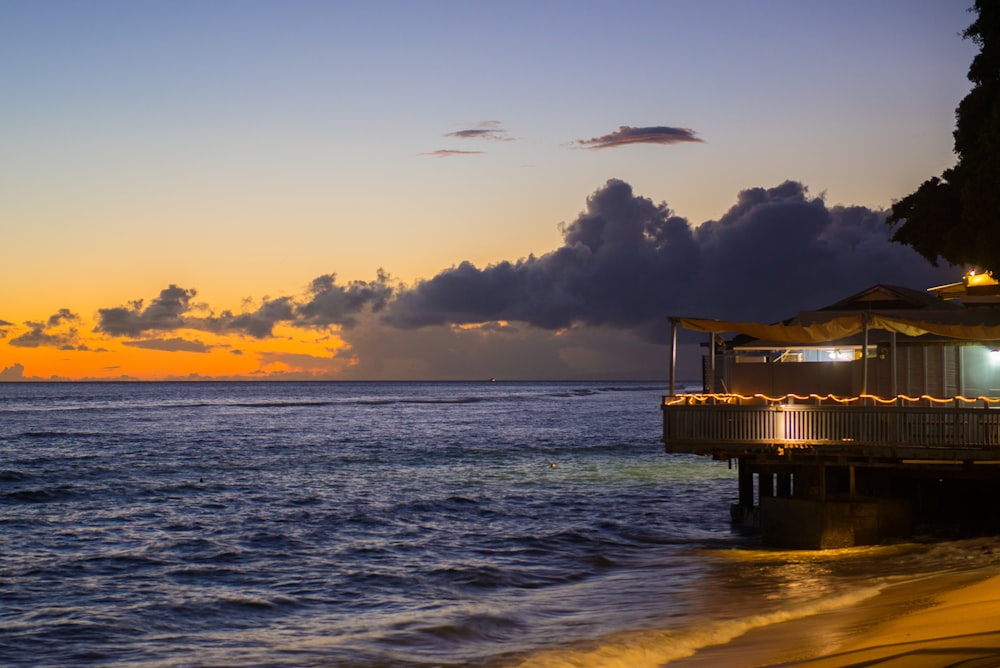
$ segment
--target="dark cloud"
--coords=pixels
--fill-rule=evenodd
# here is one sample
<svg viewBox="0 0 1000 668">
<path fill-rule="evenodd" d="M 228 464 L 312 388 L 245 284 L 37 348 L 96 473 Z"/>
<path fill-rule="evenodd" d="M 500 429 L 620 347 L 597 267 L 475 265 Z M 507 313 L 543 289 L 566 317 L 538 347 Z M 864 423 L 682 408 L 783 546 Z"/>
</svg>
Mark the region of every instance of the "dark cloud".
<svg viewBox="0 0 1000 668">
<path fill-rule="evenodd" d="M 31 326 L 29 331 L 14 338 L 9 341 L 9 345 L 20 347 L 32 348 L 43 347 L 54 347 L 62 349 L 72 349 L 73 343 L 76 339 L 77 333 L 74 329 L 67 333 L 47 333 L 42 326 L 37 323 L 30 323 Z"/>
<path fill-rule="evenodd" d="M 116 336 L 137 337 L 154 332 L 169 332 L 183 329 L 219 333 L 237 333 L 256 338 L 270 338 L 277 323 L 284 323 L 300 327 L 321 328 L 335 325 L 350 328 L 358 314 L 368 310 L 377 312 L 383 309 L 393 293 L 390 276 L 380 270 L 375 281 L 353 281 L 345 285 L 338 285 L 334 274 L 319 276 L 312 281 L 301 301 L 291 297 L 267 299 L 255 310 L 236 314 L 228 310 L 214 316 L 206 305 L 192 303 L 197 291 L 171 285 L 146 307 L 141 299 L 122 307 L 100 309 L 97 331 Z M 194 314 L 205 310 L 203 315 Z"/>
<path fill-rule="evenodd" d="M 301 380 L 314 380 L 336 378 L 348 362 L 334 354 L 323 356 L 300 353 L 270 351 L 260 353 L 258 357 L 262 364 L 262 368 L 270 379 Z M 279 368 L 268 368 L 277 366 Z"/>
<path fill-rule="evenodd" d="M 77 345 L 78 331 L 73 327 L 60 331 L 50 331 L 58 328 L 66 323 L 76 322 L 80 320 L 79 316 L 67 309 L 63 308 L 43 322 L 35 321 L 29 321 L 25 324 L 30 330 L 8 341 L 9 345 L 28 348 L 47 347 L 52 347 L 64 350 L 86 349 L 86 347 Z"/>
<path fill-rule="evenodd" d="M 385 307 L 393 293 L 389 276 L 380 269 L 374 282 L 353 281 L 344 286 L 337 285 L 335 273 L 315 278 L 309 288 L 309 300 L 297 306 L 295 312 L 297 325 L 315 327 L 326 327 L 332 325 L 338 325 L 349 328 L 355 324 L 357 314 L 369 309 L 377 313 Z"/>
<path fill-rule="evenodd" d="M 168 352 L 184 352 L 205 353 L 210 351 L 212 347 L 199 341 L 195 341 L 178 338 L 171 338 L 169 339 L 151 339 L 123 342 L 123 345 L 131 347 Z"/>
<path fill-rule="evenodd" d="M 593 149 L 600 149 L 635 144 L 656 144 L 667 145 L 681 143 L 703 143 L 702 139 L 698 138 L 693 130 L 686 128 L 677 128 L 664 126 L 640 127 L 620 126 L 618 130 L 600 137 L 577 140 L 573 145 Z"/>
<path fill-rule="evenodd" d="M 24 380 L 24 366 L 19 363 L 14 363 L 13 365 L 4 368 L 0 373 L 0 381 L 7 382 Z"/>
<path fill-rule="evenodd" d="M 810 198 L 804 185 L 790 181 L 771 189 L 755 188 L 740 192 L 736 204 L 717 221 L 708 221 L 695 229 L 665 206 L 635 195 L 627 183 L 613 179 L 589 198 L 586 210 L 563 229 L 563 246 L 545 255 L 478 268 L 465 262 L 398 294 L 386 311 L 384 322 L 400 328 L 502 321 L 522 322 L 550 331 L 580 325 L 628 330 L 645 341 L 662 343 L 667 339 L 667 315 L 694 315 L 775 321 L 805 308 L 820 307 L 879 282 L 921 287 L 953 280 L 955 271 L 933 267 L 907 247 L 891 243 L 883 213 L 859 207 L 828 207 L 822 198 Z"/>
<path fill-rule="evenodd" d="M 58 311 L 57 313 L 50 316 L 47 322 L 47 326 L 51 328 L 59 325 L 64 322 L 71 322 L 80 320 L 79 316 L 71 312 L 69 309 L 63 308 Z"/>
<path fill-rule="evenodd" d="M 419 155 L 425 155 L 437 157 L 450 157 L 468 155 L 476 155 L 483 154 L 483 151 L 467 150 L 438 149 L 434 151 L 422 153 Z"/>
<path fill-rule="evenodd" d="M 327 357 L 278 352 L 260 354 L 260 377 L 377 379 L 564 378 L 617 379 L 666 378 L 668 314 L 775 321 L 805 309 L 822 307 L 879 282 L 922 287 L 953 281 L 960 272 L 932 266 L 907 247 L 890 242 L 884 212 L 860 207 L 831 206 L 796 182 L 743 190 L 723 217 L 694 226 L 661 203 L 636 195 L 628 183 L 612 179 L 589 197 L 582 213 L 561 228 L 563 243 L 552 252 L 479 268 L 465 261 L 409 288 L 399 287 L 381 269 L 375 280 L 338 284 L 334 273 L 316 277 L 301 296 L 269 299 L 243 313 L 215 313 L 193 302 L 195 292 L 171 285 L 147 306 L 140 301 L 100 312 L 100 332 L 141 339 L 129 345 L 167 350 L 207 351 L 205 343 L 146 334 L 188 329 L 269 338 L 277 325 L 314 328 L 338 327 L 345 344 Z M 23 345 L 73 345 L 47 326 L 52 321 L 65 333 L 71 315 L 59 313 L 21 337 Z"/>
<path fill-rule="evenodd" d="M 220 316 L 208 319 L 204 324 L 204 328 L 219 332 L 236 332 L 245 334 L 255 338 L 267 338 L 272 336 L 274 327 L 277 323 L 294 320 L 296 304 L 292 298 L 283 297 L 271 300 L 265 299 L 263 303 L 256 311 L 238 314 L 234 314 L 229 311 L 224 311 Z"/>
<path fill-rule="evenodd" d="M 483 121 L 476 124 L 472 127 L 445 134 L 444 137 L 464 139 L 482 139 L 494 141 L 512 141 L 513 139 L 503 127 L 499 121 Z"/>
<path fill-rule="evenodd" d="M 355 380 L 436 379 L 450 380 L 489 379 L 543 379 L 616 380 L 666 378 L 669 371 L 664 347 L 642 341 L 629 332 L 601 327 L 575 327 L 564 330 L 549 330 L 491 322 L 478 327 L 462 327 L 442 325 L 406 330 L 388 327 L 369 316 L 360 321 L 357 327 L 343 335 L 349 346 L 337 350 L 336 358 L 343 362 L 338 378 Z"/>
<path fill-rule="evenodd" d="M 161 291 L 159 296 L 151 302 L 148 307 L 143 308 L 143 300 L 132 301 L 128 306 L 103 309 L 99 309 L 97 330 L 114 336 L 139 336 L 147 332 L 160 331 L 169 331 L 186 327 L 185 316 L 191 309 L 192 305 L 191 301 L 197 294 L 195 290 L 184 289 L 172 284 L 167 288 Z"/>
</svg>

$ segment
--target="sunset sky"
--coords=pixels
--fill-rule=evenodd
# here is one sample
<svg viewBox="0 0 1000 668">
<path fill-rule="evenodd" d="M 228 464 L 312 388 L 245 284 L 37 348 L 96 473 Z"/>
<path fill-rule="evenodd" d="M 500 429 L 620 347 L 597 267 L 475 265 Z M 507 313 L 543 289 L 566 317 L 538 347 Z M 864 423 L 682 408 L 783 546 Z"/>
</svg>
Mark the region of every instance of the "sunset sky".
<svg viewBox="0 0 1000 668">
<path fill-rule="evenodd" d="M 960 36 L 974 18 L 964 0 L 728 0 L 632 2 L 445 2 L 0 0 L 0 232 L 0 380 L 221 378 L 280 379 L 665 378 L 667 314 L 772 320 L 831 302 L 880 281 L 924 288 L 960 277 L 960 268 L 933 268 L 908 249 L 890 243 L 882 220 L 886 207 L 953 163 L 954 108 L 971 87 L 965 75 L 977 47 Z"/>
</svg>

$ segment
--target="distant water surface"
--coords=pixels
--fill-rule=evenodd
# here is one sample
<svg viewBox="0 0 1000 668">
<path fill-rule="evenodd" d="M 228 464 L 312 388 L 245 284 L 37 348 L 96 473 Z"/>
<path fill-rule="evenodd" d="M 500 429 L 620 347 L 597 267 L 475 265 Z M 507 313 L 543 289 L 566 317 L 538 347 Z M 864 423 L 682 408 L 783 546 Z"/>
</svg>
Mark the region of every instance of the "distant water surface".
<svg viewBox="0 0 1000 668">
<path fill-rule="evenodd" d="M 662 386 L 648 383 L 200 383 L 0 384 L 0 665 L 110 665 L 369 666 L 640 665 L 627 652 L 640 650 L 656 666 L 751 627 L 861 600 L 895 577 L 948 568 L 988 561 L 994 544 L 873 548 L 822 554 L 767 553 L 728 525 L 728 507 L 736 492 L 735 473 L 725 462 L 665 455 L 659 441 Z"/>
</svg>

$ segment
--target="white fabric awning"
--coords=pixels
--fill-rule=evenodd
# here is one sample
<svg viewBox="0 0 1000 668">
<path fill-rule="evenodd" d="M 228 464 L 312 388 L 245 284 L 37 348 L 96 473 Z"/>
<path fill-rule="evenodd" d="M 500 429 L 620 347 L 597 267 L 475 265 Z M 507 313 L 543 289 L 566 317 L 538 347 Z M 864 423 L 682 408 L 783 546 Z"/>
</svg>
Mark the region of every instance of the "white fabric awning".
<svg viewBox="0 0 1000 668">
<path fill-rule="evenodd" d="M 711 333 L 732 332 L 784 344 L 804 344 L 828 342 L 855 335 L 863 331 L 866 317 L 869 329 L 880 329 L 912 337 L 930 334 L 959 340 L 974 341 L 1000 341 L 1000 326 L 980 324 L 953 324 L 921 320 L 901 319 L 875 314 L 835 316 L 826 321 L 809 324 L 770 324 L 681 317 L 671 318 L 674 323 L 686 329 Z"/>
</svg>

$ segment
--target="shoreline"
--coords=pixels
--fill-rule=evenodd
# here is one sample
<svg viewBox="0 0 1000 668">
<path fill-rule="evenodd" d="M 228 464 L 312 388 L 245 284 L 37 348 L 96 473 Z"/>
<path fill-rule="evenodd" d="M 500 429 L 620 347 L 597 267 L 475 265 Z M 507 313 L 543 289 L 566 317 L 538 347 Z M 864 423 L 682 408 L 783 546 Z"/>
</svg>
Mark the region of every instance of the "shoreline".
<svg viewBox="0 0 1000 668">
<path fill-rule="evenodd" d="M 930 668 L 994 658 L 1000 663 L 1000 564 L 968 571 L 937 574 L 889 585 L 879 594 L 861 604 L 752 630 L 728 643 L 704 648 L 693 655 L 670 663 L 671 668 L 703 668 L 711 666 L 735 666 L 815 668 L 843 668 L 851 666 L 906 667 L 919 666 Z"/>
</svg>

